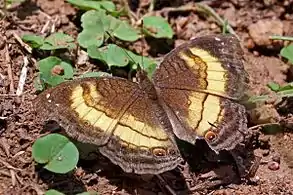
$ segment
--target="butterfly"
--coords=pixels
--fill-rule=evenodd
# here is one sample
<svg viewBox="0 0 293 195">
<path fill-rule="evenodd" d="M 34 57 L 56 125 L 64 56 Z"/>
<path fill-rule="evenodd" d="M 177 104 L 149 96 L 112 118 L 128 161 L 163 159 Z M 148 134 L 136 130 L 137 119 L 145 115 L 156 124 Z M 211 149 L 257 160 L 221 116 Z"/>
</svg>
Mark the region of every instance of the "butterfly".
<svg viewBox="0 0 293 195">
<path fill-rule="evenodd" d="M 142 69 L 137 72 L 137 82 L 118 77 L 84 78 L 66 82 L 42 92 L 35 100 L 35 109 L 40 116 L 47 120 L 55 120 L 62 126 L 70 137 L 80 142 L 97 145 L 100 153 L 110 159 L 113 163 L 118 165 L 126 172 L 141 174 L 158 174 L 175 168 L 182 160 L 179 150 L 176 144 L 176 138 L 194 144 L 199 139 L 205 139 L 210 148 L 216 152 L 232 149 L 243 140 L 247 131 L 247 123 L 245 107 L 239 103 L 247 87 L 248 77 L 243 64 L 243 52 L 237 39 L 232 35 L 208 35 L 191 40 L 168 53 L 157 67 L 150 80 Z"/>
</svg>

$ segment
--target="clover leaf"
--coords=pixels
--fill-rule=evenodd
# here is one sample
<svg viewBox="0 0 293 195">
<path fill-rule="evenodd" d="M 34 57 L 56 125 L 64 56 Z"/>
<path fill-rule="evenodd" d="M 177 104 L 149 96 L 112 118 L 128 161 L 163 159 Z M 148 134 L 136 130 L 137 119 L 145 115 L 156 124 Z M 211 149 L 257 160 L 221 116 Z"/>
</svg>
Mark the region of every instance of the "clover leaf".
<svg viewBox="0 0 293 195">
<path fill-rule="evenodd" d="M 130 64 L 133 70 L 137 69 L 137 65 L 142 65 L 142 68 L 147 71 L 149 76 L 151 76 L 156 67 L 157 62 L 154 60 L 150 58 L 134 54 L 134 53 L 128 50 L 122 48 L 114 44 L 108 44 L 110 45 L 104 47 L 98 48 L 94 46 L 89 47 L 87 51 L 89 56 L 94 59 L 97 59 L 103 62 L 109 66 L 109 67 L 113 66 L 124 67 Z"/>
<path fill-rule="evenodd" d="M 87 48 L 92 45 L 99 47 L 103 44 L 104 38 L 104 32 L 102 28 L 101 29 L 102 25 L 98 25 L 95 27 L 93 27 L 85 29 L 80 33 L 79 32 L 78 39 L 77 37 L 78 42 L 82 47 Z"/>
<path fill-rule="evenodd" d="M 79 77 L 79 78 L 83 78 L 96 77 L 104 77 L 108 76 L 106 77 L 113 76 L 111 74 L 104 72 L 88 72 L 86 73 L 85 73 L 80 76 Z"/>
<path fill-rule="evenodd" d="M 82 47 L 87 48 L 93 46 L 100 47 L 103 43 L 104 39 L 110 36 L 109 35 L 125 41 L 136 41 L 139 37 L 137 30 L 130 26 L 127 22 L 119 20 L 110 15 L 108 15 L 102 10 L 96 11 L 98 10 L 90 10 L 82 15 L 81 19 L 83 30 L 78 36 L 78 42 Z"/>
<path fill-rule="evenodd" d="M 115 10 L 115 4 L 113 2 L 109 1 L 101 1 L 83 0 L 68 0 L 66 1 L 78 7 L 79 9 L 84 10 L 89 10 L 93 9 L 95 10 L 99 10 L 103 9 L 109 12 L 114 12 Z"/>
<path fill-rule="evenodd" d="M 44 40 L 44 44 L 40 47 L 40 49 L 44 50 L 48 50 L 65 49 L 70 49 L 75 48 L 75 46 L 74 39 L 70 36 L 66 34 L 59 32 L 52 34 Z"/>
<path fill-rule="evenodd" d="M 158 16 L 149 16 L 143 18 L 143 29 L 145 33 L 156 38 L 167 38 L 171 39 L 172 38 L 174 33 L 171 27 L 167 21 L 163 18 Z"/>
<path fill-rule="evenodd" d="M 293 45 L 289 45 L 289 46 L 282 48 L 280 53 L 281 55 L 282 56 L 288 60 L 292 63 L 293 63 Z"/>
<path fill-rule="evenodd" d="M 114 44 L 110 44 L 104 47 L 100 48 L 98 48 L 93 46 L 89 47 L 87 51 L 88 53 L 91 58 L 97 59 L 107 64 L 109 67 L 114 66 L 124 67 L 129 63 L 129 59 L 128 58 L 125 54 L 125 51 L 120 47 Z"/>
<path fill-rule="evenodd" d="M 66 137 L 62 135 L 58 134 L 50 134 L 36 140 L 32 147 L 32 155 L 35 161 L 41 164 L 45 164 L 44 168 L 50 171 L 57 173 L 66 173 L 74 169 L 77 164 L 79 155 L 78 151 L 75 145 Z"/>
<path fill-rule="evenodd" d="M 41 60 L 38 62 L 39 66 L 40 76 L 40 80 L 52 86 L 55 86 L 63 82 L 68 79 L 71 79 L 73 76 L 73 69 L 71 65 L 67 63 L 56 57 L 51 56 Z"/>
<path fill-rule="evenodd" d="M 43 50 L 47 50 L 66 49 L 70 49 L 75 48 L 76 44 L 75 46 L 74 40 L 72 37 L 66 34 L 59 32 L 52 34 L 46 38 L 41 37 L 43 36 L 33 35 L 27 34 L 22 37 L 22 40 L 27 43 L 33 48 L 35 48 Z"/>
<path fill-rule="evenodd" d="M 46 190 L 45 195 L 65 195 L 65 194 L 53 189 L 51 189 L 47 191 Z"/>
<path fill-rule="evenodd" d="M 44 38 L 41 36 L 31 34 L 27 34 L 22 36 L 22 40 L 27 43 L 33 48 L 37 48 L 41 47 L 44 43 Z"/>
</svg>

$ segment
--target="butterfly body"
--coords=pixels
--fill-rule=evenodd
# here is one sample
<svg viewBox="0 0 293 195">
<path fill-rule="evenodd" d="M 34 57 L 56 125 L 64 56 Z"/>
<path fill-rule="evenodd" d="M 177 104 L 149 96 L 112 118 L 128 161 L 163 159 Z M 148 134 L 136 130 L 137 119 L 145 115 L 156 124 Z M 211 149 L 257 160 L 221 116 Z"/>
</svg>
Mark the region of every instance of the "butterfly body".
<svg viewBox="0 0 293 195">
<path fill-rule="evenodd" d="M 243 66 L 241 49 L 239 44 L 233 36 L 207 36 L 193 40 L 176 48 L 168 54 L 154 72 L 153 78 L 149 79 L 144 71 L 139 71 L 137 76 L 138 82 L 133 82 L 122 78 L 114 77 L 88 78 L 80 79 L 63 83 L 40 94 L 36 100 L 36 110 L 43 118 L 58 121 L 69 136 L 81 142 L 93 144 L 99 146 L 99 151 L 113 162 L 121 167 L 124 171 L 142 174 L 158 174 L 175 168 L 182 160 L 175 141 L 175 137 L 194 144 L 197 139 L 205 139 L 214 151 L 228 150 L 232 149 L 243 140 L 247 129 L 246 125 L 245 108 L 237 102 L 243 94 L 247 80 L 246 74 Z"/>
</svg>

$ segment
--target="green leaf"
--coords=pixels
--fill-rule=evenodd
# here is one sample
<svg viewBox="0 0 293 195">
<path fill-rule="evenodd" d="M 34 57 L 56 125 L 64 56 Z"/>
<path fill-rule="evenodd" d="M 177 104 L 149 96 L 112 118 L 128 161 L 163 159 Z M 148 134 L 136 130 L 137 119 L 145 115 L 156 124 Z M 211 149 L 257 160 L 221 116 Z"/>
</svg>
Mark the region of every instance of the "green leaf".
<svg viewBox="0 0 293 195">
<path fill-rule="evenodd" d="M 51 189 L 47 191 L 46 190 L 45 195 L 66 195 L 56 190 L 52 189 Z"/>
<path fill-rule="evenodd" d="M 90 10 L 94 9 L 95 10 L 99 10 L 103 9 L 108 11 L 109 12 L 114 12 L 115 10 L 115 4 L 113 2 L 109 1 L 101 1 L 83 0 L 68 0 L 66 1 L 78 7 L 79 9 L 84 10 Z"/>
<path fill-rule="evenodd" d="M 128 41 L 135 41 L 140 38 L 139 37 L 138 32 L 129 25 L 128 23 L 124 22 L 121 21 L 116 29 L 113 30 L 113 35 L 121 40 Z"/>
<path fill-rule="evenodd" d="M 283 91 L 293 89 L 293 82 L 289 82 L 291 83 L 287 83 L 286 85 L 279 87 L 281 88 L 277 91 Z"/>
<path fill-rule="evenodd" d="M 248 102 L 252 103 L 261 102 L 269 100 L 270 96 L 269 98 L 269 95 L 262 95 L 258 96 L 251 96 L 248 100 Z"/>
<path fill-rule="evenodd" d="M 107 77 L 112 76 L 111 74 L 104 72 L 89 72 L 87 73 L 82 74 L 79 78 L 83 78 L 94 77 L 104 77 L 109 76 Z"/>
<path fill-rule="evenodd" d="M 278 40 L 293 41 L 293 37 L 291 36 L 287 36 L 273 35 L 274 36 L 270 36 L 270 39 Z"/>
<path fill-rule="evenodd" d="M 277 124 L 267 124 L 269 125 L 264 125 L 261 131 L 265 134 L 268 135 L 273 135 L 279 133 L 283 131 L 283 127 L 282 129 L 281 125 Z"/>
<path fill-rule="evenodd" d="M 87 48 L 92 45 L 98 47 L 99 47 L 103 44 L 104 38 L 104 34 L 103 29 L 99 28 L 99 26 L 97 26 L 97 27 L 85 29 L 80 33 L 79 34 L 77 40 L 80 46 L 84 48 Z"/>
<path fill-rule="evenodd" d="M 116 8 L 115 9 L 115 4 L 111 1 L 99 1 L 99 3 L 101 7 L 109 12 L 114 12 Z"/>
<path fill-rule="evenodd" d="M 269 82 L 267 85 L 271 90 L 276 92 L 279 91 L 280 87 L 281 86 L 277 83 L 273 82 Z"/>
<path fill-rule="evenodd" d="M 149 16 L 143 18 L 143 29 L 145 33 L 152 36 L 156 38 L 167 38 L 171 39 L 172 38 L 174 33 L 171 27 L 167 21 L 163 18 L 158 16 Z"/>
<path fill-rule="evenodd" d="M 39 66 L 40 76 L 41 81 L 42 81 L 52 86 L 55 86 L 63 82 L 68 79 L 72 79 L 73 75 L 73 69 L 71 65 L 66 62 L 65 62 L 58 58 L 53 56 L 50 56 L 50 57 L 43 59 L 38 62 Z M 63 71 L 62 75 L 55 74 L 52 72 L 56 66 L 61 66 L 59 67 L 63 69 Z"/>
<path fill-rule="evenodd" d="M 83 30 L 78 36 L 78 42 L 82 47 L 87 48 L 93 45 L 98 47 L 102 45 L 103 41 L 109 37 L 108 33 L 109 34 L 114 37 L 118 38 L 125 41 L 134 41 L 138 39 L 139 35 L 137 31 L 124 21 L 119 20 L 110 15 L 106 15 L 105 11 L 101 10 L 97 11 L 96 10 L 88 11 L 82 15 L 81 19 Z"/>
<path fill-rule="evenodd" d="M 99 193 L 92 191 L 90 192 L 85 192 L 77 194 L 75 195 L 99 195 Z"/>
<path fill-rule="evenodd" d="M 81 17 L 81 25 L 85 30 L 85 28 L 89 28 L 98 26 L 98 27 L 103 29 L 103 21 L 102 19 L 106 17 L 106 15 L 105 11 L 101 10 L 97 11 L 93 10 L 92 10 L 85 12 Z"/>
<path fill-rule="evenodd" d="M 75 48 L 74 39 L 70 36 L 66 34 L 58 32 L 53 34 L 52 34 L 44 40 L 44 44 L 40 47 L 40 49 L 44 50 L 48 50 L 65 49 L 70 49 Z"/>
<path fill-rule="evenodd" d="M 27 43 L 33 48 L 38 48 L 44 44 L 44 38 L 41 36 L 30 34 L 26 34 L 28 35 L 23 35 L 22 38 L 23 41 Z"/>
<path fill-rule="evenodd" d="M 68 2 L 72 4 L 73 5 L 77 6 L 79 9 L 84 10 L 89 10 L 93 9 L 100 10 L 101 8 L 100 2 L 99 4 L 97 1 L 83 0 L 65 0 Z"/>
<path fill-rule="evenodd" d="M 277 92 L 277 96 L 284 97 L 292 97 L 293 95 L 293 89 L 288 89 L 290 90 L 286 90 Z"/>
<path fill-rule="evenodd" d="M 285 58 L 291 62 L 292 64 L 293 62 L 293 45 L 289 45 L 289 46 L 282 48 L 281 53 L 280 51 L 281 56 Z"/>
<path fill-rule="evenodd" d="M 126 66 L 129 62 L 129 60 L 123 48 L 121 48 L 118 46 L 114 44 L 110 44 L 104 47 L 100 48 L 98 48 L 93 46 L 89 47 L 87 51 L 89 56 L 92 58 L 97 59 L 106 63 L 109 67 L 114 66 L 122 67 Z"/>
<path fill-rule="evenodd" d="M 137 65 L 141 65 L 144 70 L 148 73 L 149 78 L 151 78 L 152 75 L 155 69 L 156 69 L 157 63 L 154 59 L 148 57 L 137 55 L 132 52 L 128 50 L 126 50 L 126 51 L 130 57 L 129 56 L 129 60 L 132 62 L 132 69 L 136 70 L 137 69 Z"/>
<path fill-rule="evenodd" d="M 43 167 L 50 171 L 57 173 L 66 173 L 74 169 L 77 164 L 79 155 L 78 151 L 74 144 L 70 140 L 64 136 L 59 134 L 50 134 L 36 140 L 32 147 L 32 155 L 35 161 L 41 164 L 47 164 Z"/>
</svg>

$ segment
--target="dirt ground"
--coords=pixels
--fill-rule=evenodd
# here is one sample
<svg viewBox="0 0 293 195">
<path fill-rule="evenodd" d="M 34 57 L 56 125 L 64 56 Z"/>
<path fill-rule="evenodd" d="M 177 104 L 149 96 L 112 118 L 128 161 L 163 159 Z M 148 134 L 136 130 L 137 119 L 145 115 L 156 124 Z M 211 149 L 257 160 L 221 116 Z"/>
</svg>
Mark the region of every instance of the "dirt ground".
<svg viewBox="0 0 293 195">
<path fill-rule="evenodd" d="M 53 24 L 55 30 L 64 32 L 76 37 L 80 29 L 78 19 L 80 15 L 78 10 L 62 0 L 28 0 L 21 4 L 14 4 L 7 11 L 7 17 L 0 19 L 0 194 L 42 194 L 48 189 L 56 189 L 66 194 L 74 194 L 85 191 L 93 190 L 103 194 L 173 194 L 237 194 L 281 194 L 286 195 L 293 194 L 293 135 L 290 131 L 290 123 L 293 119 L 292 114 L 291 99 L 284 100 L 281 105 L 275 105 L 269 102 L 260 104 L 248 109 L 249 126 L 253 126 L 262 123 L 285 121 L 286 129 L 274 134 L 266 134 L 259 128 L 252 128 L 252 137 L 246 144 L 250 147 L 245 147 L 244 152 L 251 153 L 253 157 L 243 157 L 245 162 L 254 167 L 257 157 L 261 157 L 257 171 L 250 177 L 239 178 L 235 170 L 235 165 L 228 160 L 226 164 L 214 166 L 211 172 L 200 170 L 193 172 L 184 164 L 177 169 L 163 174 L 159 177 L 144 177 L 126 174 L 100 155 L 97 161 L 81 161 L 76 170 L 69 174 L 61 175 L 52 174 L 42 169 L 32 160 L 31 151 L 33 142 L 43 134 L 41 125 L 35 123 L 35 116 L 31 111 L 32 101 L 36 96 L 36 91 L 33 85 L 33 80 L 37 74 L 37 64 L 32 60 L 38 60 L 43 56 L 39 53 L 33 53 L 28 64 L 27 76 L 24 87 L 24 93 L 20 96 L 15 95 L 24 61 L 28 54 L 16 39 L 26 33 L 49 34 Z M 250 95 L 258 95 L 269 92 L 266 84 L 271 81 L 283 84 L 292 81 L 292 70 L 287 62 L 279 56 L 280 49 L 289 42 L 269 40 L 269 35 L 278 35 L 293 36 L 293 0 L 230 0 L 224 1 L 204 1 L 220 16 L 227 19 L 242 43 L 247 63 L 245 67 L 250 76 Z M 129 47 L 141 54 L 141 45 L 144 45 L 144 54 L 157 54 L 152 57 L 161 57 L 175 46 L 193 37 L 208 34 L 221 33 L 221 28 L 212 16 L 190 8 L 171 11 L 165 8 L 173 6 L 175 8 L 190 1 L 183 0 L 169 1 L 158 0 L 155 7 L 156 13 L 167 17 L 175 32 L 174 42 L 173 46 L 166 49 L 160 48 L 159 44 L 154 44 L 138 41 Z M 129 5 L 135 10 L 147 11 L 148 0 L 144 0 L 139 3 L 134 0 Z M 90 62 L 77 68 L 80 73 L 86 70 L 97 69 Z M 211 179 L 215 173 L 218 179 Z M 250 170 L 246 165 L 245 169 Z M 191 163 L 199 162 L 196 160 Z"/>
</svg>

